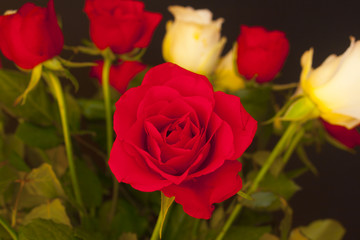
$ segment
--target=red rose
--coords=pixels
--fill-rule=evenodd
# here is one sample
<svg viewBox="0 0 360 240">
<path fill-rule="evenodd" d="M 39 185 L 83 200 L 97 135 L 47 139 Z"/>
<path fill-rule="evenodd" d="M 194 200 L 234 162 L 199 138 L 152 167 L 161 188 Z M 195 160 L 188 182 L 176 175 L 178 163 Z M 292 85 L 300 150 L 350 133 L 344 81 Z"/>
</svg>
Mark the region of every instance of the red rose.
<svg viewBox="0 0 360 240">
<path fill-rule="evenodd" d="M 289 52 L 289 43 L 283 32 L 277 31 L 268 31 L 262 27 L 250 27 L 243 25 L 240 27 L 241 33 L 238 37 L 237 42 L 237 64 L 239 73 L 249 80 L 256 76 L 256 82 L 262 83 L 271 81 L 281 69 Z"/>
<path fill-rule="evenodd" d="M 57 22 L 57 18 L 55 13 L 53 0 L 50 0 L 46 8 L 38 7 L 31 3 L 26 3 L 15 13 L 8 15 L 0 16 L 0 49 L 7 58 L 15 62 L 20 67 L 24 69 L 32 69 L 37 65 L 61 53 L 64 42 L 63 35 Z"/>
<path fill-rule="evenodd" d="M 146 68 L 146 65 L 139 62 L 133 61 L 128 61 L 122 62 L 120 61 L 116 64 L 111 66 L 109 80 L 110 85 L 116 89 L 116 90 L 122 94 L 126 91 L 129 83 L 135 76 Z M 102 80 L 102 73 L 104 61 L 97 61 L 98 65 L 97 66 L 92 68 L 90 74 L 92 77 L 96 77 L 99 81 L 101 84 Z"/>
<path fill-rule="evenodd" d="M 321 120 L 325 128 L 330 135 L 346 146 L 350 148 L 354 148 L 355 146 L 360 145 L 360 135 L 359 131 L 355 128 L 352 129 L 348 129 L 345 127 L 337 125 L 333 125 L 323 120 Z"/>
<path fill-rule="evenodd" d="M 148 46 L 152 37 L 154 31 L 161 20 L 162 16 L 161 14 L 144 11 L 144 3 L 139 1 L 123 0 L 86 0 L 84 10 L 90 21 L 90 37 L 97 47 L 102 50 L 108 47 L 115 53 L 120 54 L 129 52 L 135 48 L 144 48 Z"/>
<path fill-rule="evenodd" d="M 257 122 L 245 111 L 238 97 L 220 92 L 214 92 L 211 85 L 206 77 L 191 72 L 171 63 L 165 63 L 151 69 L 145 76 L 141 86 L 128 90 L 117 102 L 114 117 L 114 127 L 117 137 L 113 145 L 110 156 L 109 165 L 119 182 L 126 182 L 141 191 L 153 191 L 160 190 L 168 197 L 175 196 L 175 201 L 183 206 L 184 211 L 193 217 L 209 219 L 214 208 L 213 203 L 221 202 L 237 193 L 242 188 L 242 181 L 238 174 L 241 169 L 241 164 L 237 160 L 251 143 L 257 128 Z"/>
</svg>

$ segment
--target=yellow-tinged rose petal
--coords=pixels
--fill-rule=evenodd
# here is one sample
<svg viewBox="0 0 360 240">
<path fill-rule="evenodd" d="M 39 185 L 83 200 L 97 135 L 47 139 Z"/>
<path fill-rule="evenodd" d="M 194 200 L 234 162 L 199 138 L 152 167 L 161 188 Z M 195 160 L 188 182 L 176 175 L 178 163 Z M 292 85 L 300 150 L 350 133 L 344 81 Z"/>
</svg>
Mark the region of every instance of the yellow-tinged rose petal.
<svg viewBox="0 0 360 240">
<path fill-rule="evenodd" d="M 350 40 L 351 42 L 349 47 L 341 56 L 331 55 L 317 68 L 311 71 L 312 57 L 313 53 L 312 50 L 305 52 L 301 60 L 303 70 L 301 74 L 301 91 L 311 99 L 318 108 L 321 114 L 321 117 L 331 124 L 344 126 L 350 129 L 354 127 L 360 123 L 360 66 L 360 42 L 351 37 Z"/>
<path fill-rule="evenodd" d="M 220 33 L 222 24 L 224 20 L 220 18 L 214 21 L 212 19 L 212 13 L 207 9 L 194 10 L 192 7 L 170 6 L 169 10 L 174 16 L 175 20 L 167 23 L 166 30 L 166 34 L 163 41 L 163 56 L 165 61 L 174 63 L 189 70 L 200 74 L 209 75 L 213 73 L 227 38 L 221 37 Z"/>
</svg>

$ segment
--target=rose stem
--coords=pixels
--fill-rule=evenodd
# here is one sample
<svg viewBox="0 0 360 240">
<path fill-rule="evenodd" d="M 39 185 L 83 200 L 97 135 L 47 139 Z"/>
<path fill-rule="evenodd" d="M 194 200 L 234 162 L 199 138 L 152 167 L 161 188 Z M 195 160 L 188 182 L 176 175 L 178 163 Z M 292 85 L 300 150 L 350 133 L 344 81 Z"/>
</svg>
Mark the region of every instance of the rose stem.
<svg viewBox="0 0 360 240">
<path fill-rule="evenodd" d="M 160 210 L 156 224 L 152 234 L 150 240 L 158 240 L 159 238 L 159 236 L 161 225 L 163 218 L 162 214 L 161 213 L 161 208 Z"/>
<path fill-rule="evenodd" d="M 103 51 L 104 63 L 102 73 L 102 85 L 104 100 L 105 111 L 106 125 L 106 136 L 107 156 L 107 160 L 109 159 L 112 146 L 113 142 L 113 132 L 112 115 L 111 100 L 109 80 L 110 70 L 112 62 L 114 58 L 113 54 L 109 48 L 108 48 Z M 115 214 L 117 204 L 119 188 L 119 184 L 116 178 L 112 174 L 113 180 L 113 191 L 111 208 L 108 217 L 108 221 L 111 222 Z"/>
<path fill-rule="evenodd" d="M 43 74 L 48 83 L 57 101 L 61 118 L 63 132 L 67 156 L 69 163 L 70 174 L 75 194 L 75 198 L 78 205 L 83 209 L 83 202 L 81 196 L 79 185 L 76 173 L 76 169 L 73 157 L 72 145 L 68 123 L 66 106 L 63 91 L 58 77 L 54 73 L 48 72 Z"/>
<path fill-rule="evenodd" d="M 249 189 L 247 192 L 248 195 L 252 194 L 258 187 L 259 184 L 275 160 L 281 153 L 288 144 L 300 125 L 299 122 L 292 122 L 287 129 L 271 153 L 254 180 Z M 240 212 L 242 208 L 242 207 L 241 203 L 237 203 L 234 209 L 229 217 L 225 223 L 221 231 L 217 237 L 216 240 L 222 240 L 225 235 L 237 216 Z"/>
<path fill-rule="evenodd" d="M 18 240 L 18 237 L 14 229 L 12 229 L 6 221 L 0 216 L 0 223 L 3 227 L 5 230 L 6 228 L 6 230 L 12 238 L 14 240 Z"/>
</svg>

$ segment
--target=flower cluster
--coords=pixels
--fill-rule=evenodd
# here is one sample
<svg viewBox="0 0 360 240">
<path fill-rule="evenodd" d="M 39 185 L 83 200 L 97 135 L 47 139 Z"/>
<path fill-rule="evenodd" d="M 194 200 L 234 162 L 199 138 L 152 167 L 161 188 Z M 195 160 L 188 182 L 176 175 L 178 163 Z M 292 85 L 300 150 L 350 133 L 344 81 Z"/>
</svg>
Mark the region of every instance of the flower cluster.
<svg viewBox="0 0 360 240">
<path fill-rule="evenodd" d="M 167 21 L 162 43 L 162 53 L 165 63 L 149 67 L 142 59 L 163 17 L 160 13 L 147 11 L 144 2 L 136 0 L 86 0 L 83 9 L 89 20 L 90 40 L 77 47 L 64 46 L 64 37 L 55 12 L 54 0 L 49 0 L 45 8 L 27 2 L 18 10 L 7 11 L 0 18 L 0 49 L 3 55 L 18 67 L 17 71 L 0 67 L 0 192 L 3 196 L 0 202 L 0 224 L 8 233 L 0 232 L 0 239 L 34 239 L 44 240 L 54 236 L 63 239 L 88 239 L 92 236 L 101 239 L 136 239 L 128 232 L 134 232 L 143 238 L 148 232 L 147 225 L 160 205 L 160 213 L 151 240 L 161 237 L 166 215 L 173 201 L 182 206 L 173 213 L 183 217 L 178 221 L 175 215 L 168 223 L 171 228 L 166 234 L 183 239 L 210 239 L 217 233 L 217 240 L 223 239 L 243 208 L 247 208 L 249 217 L 245 213 L 236 230 L 253 231 L 261 224 L 261 239 L 280 239 L 272 234 L 281 230 L 281 239 L 311 239 L 317 228 L 342 236 L 344 232 L 340 224 L 331 220 L 316 222 L 304 231 L 302 227 L 290 231 L 292 210 L 287 202 L 299 188 L 292 179 L 305 169 L 288 172 L 285 166 L 294 153 L 303 161 L 307 170 L 317 174 L 316 168 L 307 157 L 305 146 L 322 143 L 326 140 L 340 148 L 353 152 L 360 143 L 360 134 L 357 129 L 360 125 L 360 69 L 360 42 L 350 37 L 350 47 L 340 56 L 330 55 L 317 69 L 312 67 L 313 49 L 306 51 L 300 61 L 302 68 L 299 83 L 275 84 L 290 51 L 290 44 L 284 32 L 259 26 L 240 25 L 240 33 L 229 51 L 224 53 L 227 37 L 220 32 L 225 18 L 214 19 L 211 10 L 179 6 L 167 7 L 175 19 Z M 72 67 L 89 67 L 89 76 L 98 79 L 100 84 L 91 98 L 78 98 L 62 79 L 70 80 L 76 91 L 80 84 L 71 71 Z M 72 55 L 87 54 L 99 57 L 87 62 L 74 62 L 59 56 L 63 50 L 71 51 Z M 285 215 L 280 227 L 273 231 L 267 220 L 275 210 L 282 210 Z M 240 224 L 252 218 L 257 218 L 259 210 L 265 217 L 249 230 Z M 151 194 L 143 195 L 132 188 L 144 192 L 161 192 L 161 204 L 154 204 Z M 181 219 L 186 219 L 192 230 L 180 233 Z M 209 219 L 216 214 L 215 220 L 194 222 L 192 218 Z M 99 162 L 96 157 L 104 158 L 111 171 Z M 240 195 L 227 204 L 221 204 L 236 194 Z M 104 189 L 110 185 L 110 174 L 113 179 L 112 190 Z M 119 183 L 127 183 L 122 187 L 119 201 Z M 270 140 L 280 138 L 275 146 Z M 121 225 L 123 219 L 129 220 L 129 224 Z M 221 205 L 214 215 L 215 204 Z M 6 219 L 11 215 L 11 225 Z"/>
</svg>

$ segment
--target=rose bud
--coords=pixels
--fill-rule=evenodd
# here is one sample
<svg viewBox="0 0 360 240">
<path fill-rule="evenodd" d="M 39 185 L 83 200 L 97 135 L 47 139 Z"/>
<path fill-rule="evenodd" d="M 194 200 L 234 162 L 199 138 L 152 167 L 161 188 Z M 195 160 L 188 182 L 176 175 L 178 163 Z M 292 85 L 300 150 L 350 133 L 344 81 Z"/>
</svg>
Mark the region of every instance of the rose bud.
<svg viewBox="0 0 360 240">
<path fill-rule="evenodd" d="M 237 40 L 237 62 L 238 72 L 248 80 L 255 78 L 256 82 L 261 83 L 268 82 L 274 79 L 281 69 L 285 61 L 289 51 L 289 43 L 283 32 L 277 31 L 268 31 L 262 27 L 250 27 L 243 25 L 239 28 L 241 32 Z"/>
<path fill-rule="evenodd" d="M 334 125 L 331 124 L 326 122 L 327 121 L 322 120 L 323 125 L 327 132 L 334 138 L 346 146 L 350 148 L 354 148 L 355 146 L 360 145 L 360 134 L 358 130 L 356 128 L 348 129 L 342 126 Z"/>
<path fill-rule="evenodd" d="M 116 64 L 111 66 L 110 70 L 109 81 L 110 85 L 114 88 L 120 93 L 123 94 L 127 89 L 129 83 L 135 76 L 146 68 L 146 65 L 136 61 L 126 61 L 122 62 L 120 61 Z M 102 82 L 102 73 L 104 61 L 97 61 L 98 66 L 92 67 L 90 74 L 91 77 L 94 77 L 98 79 L 101 84 Z"/>
<path fill-rule="evenodd" d="M 114 53 L 119 54 L 127 53 L 136 48 L 146 48 L 149 44 L 156 28 L 162 19 L 162 14 L 150 12 L 144 10 L 144 3 L 139 1 L 123 0 L 86 0 L 84 10 L 88 17 L 90 22 L 90 36 L 95 45 L 102 50 L 109 46 Z"/>
<path fill-rule="evenodd" d="M 241 89 L 245 87 L 244 80 L 244 79 L 239 76 L 234 66 L 235 57 L 234 54 L 234 49 L 231 49 L 220 61 L 215 71 L 215 75 L 214 82 L 215 89 L 222 91 L 235 91 Z"/>
<path fill-rule="evenodd" d="M 334 125 L 338 125 L 343 126 L 349 129 L 353 128 L 360 124 L 360 74 L 360 41 L 355 42 L 355 38 L 351 38 L 351 43 L 349 48 L 341 56 L 331 55 L 316 69 L 312 69 L 313 49 L 306 51 L 301 58 L 301 64 L 303 68 L 300 79 L 300 92 L 303 92 L 315 104 L 319 111 L 321 116 L 325 121 Z"/>
<path fill-rule="evenodd" d="M 138 190 L 147 192 L 160 190 L 168 197 L 175 196 L 175 201 L 183 206 L 184 212 L 196 218 L 209 219 L 214 208 L 213 203 L 219 203 L 236 194 L 242 188 L 242 181 L 238 174 L 241 169 L 241 163 L 237 160 L 251 143 L 257 128 L 257 123 L 244 109 L 238 97 L 220 92 L 214 92 L 212 86 L 206 77 L 189 71 L 171 63 L 165 63 L 150 69 L 146 74 L 142 83 L 139 87 L 129 89 L 117 102 L 114 117 L 114 129 L 117 136 L 112 148 L 109 161 L 110 168 L 119 182 L 127 183 Z"/>
<path fill-rule="evenodd" d="M 46 8 L 36 6 L 32 3 L 26 3 L 17 11 L 8 11 L 6 15 L 0 16 L 0 49 L 7 58 L 15 62 L 15 64 L 24 69 L 32 69 L 37 65 L 61 53 L 64 42 L 63 35 L 57 21 L 57 18 L 55 13 L 53 0 L 49 0 Z"/>
<path fill-rule="evenodd" d="M 163 56 L 165 61 L 175 63 L 186 69 L 200 74 L 209 75 L 214 71 L 220 55 L 226 42 L 226 38 L 220 36 L 221 26 L 224 20 L 222 18 L 212 21 L 212 13 L 207 9 L 194 10 L 192 7 L 171 6 L 167 9 L 174 15 L 175 21 L 167 21 L 166 34 L 163 41 Z"/>
</svg>

